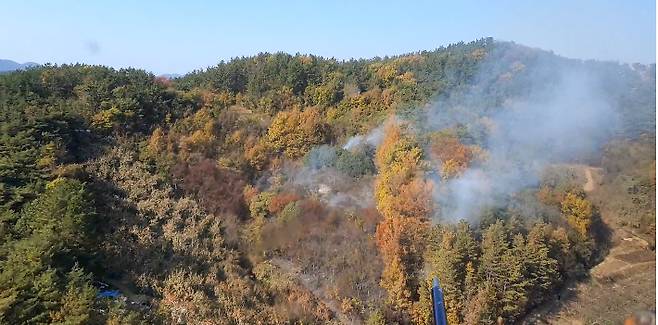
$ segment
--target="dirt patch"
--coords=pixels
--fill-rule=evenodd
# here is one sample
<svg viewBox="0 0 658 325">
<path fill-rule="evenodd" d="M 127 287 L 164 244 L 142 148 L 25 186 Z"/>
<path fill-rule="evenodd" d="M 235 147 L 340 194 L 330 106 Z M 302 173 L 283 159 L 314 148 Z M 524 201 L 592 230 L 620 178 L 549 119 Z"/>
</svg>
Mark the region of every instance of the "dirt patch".
<svg viewBox="0 0 658 325">
<path fill-rule="evenodd" d="M 643 263 L 644 262 L 655 261 L 655 252 L 648 251 L 644 250 L 640 250 L 638 251 L 634 251 L 630 253 L 618 255 L 617 254 L 616 258 L 631 264 Z"/>
<path fill-rule="evenodd" d="M 583 186 L 583 190 L 587 192 L 590 192 L 594 190 L 594 183 L 590 168 L 586 168 L 588 169 L 585 169 L 586 182 Z"/>
<path fill-rule="evenodd" d="M 655 312 L 655 275 L 655 262 L 635 265 L 621 272 L 617 276 L 613 274 L 603 277 L 592 277 L 582 282 L 573 284 L 564 289 L 560 295 L 561 299 L 555 299 L 541 308 L 533 312 L 524 320 L 522 324 L 622 324 L 625 319 L 634 313 L 644 311 L 650 311 Z"/>
<path fill-rule="evenodd" d="M 583 186 L 583 190 L 586 192 L 590 192 L 594 190 L 597 184 L 595 183 L 592 171 L 592 170 L 596 168 L 590 167 L 584 167 L 585 176 L 586 180 L 585 184 Z M 595 169 L 600 170 L 600 167 Z"/>
</svg>

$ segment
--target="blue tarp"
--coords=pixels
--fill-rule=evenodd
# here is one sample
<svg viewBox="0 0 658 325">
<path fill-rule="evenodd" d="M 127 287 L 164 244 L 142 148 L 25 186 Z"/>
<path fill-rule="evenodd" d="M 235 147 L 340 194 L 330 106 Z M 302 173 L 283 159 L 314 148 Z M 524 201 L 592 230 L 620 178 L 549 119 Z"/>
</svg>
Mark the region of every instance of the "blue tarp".
<svg viewBox="0 0 658 325">
<path fill-rule="evenodd" d="M 120 292 L 117 290 L 106 290 L 98 293 L 98 297 L 101 298 L 116 298 L 120 296 Z"/>
</svg>

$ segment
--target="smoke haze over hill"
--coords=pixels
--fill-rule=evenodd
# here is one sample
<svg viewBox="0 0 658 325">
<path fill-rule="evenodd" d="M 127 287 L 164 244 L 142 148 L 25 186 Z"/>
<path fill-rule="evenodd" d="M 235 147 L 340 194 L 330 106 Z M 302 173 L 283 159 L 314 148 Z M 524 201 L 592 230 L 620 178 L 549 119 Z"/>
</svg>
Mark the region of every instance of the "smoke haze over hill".
<svg viewBox="0 0 658 325">
<path fill-rule="evenodd" d="M 484 118 L 469 122 L 473 128 L 482 128 L 486 135 L 483 143 L 487 153 L 487 160 L 467 170 L 461 175 L 442 184 L 435 197 L 441 208 L 443 217 L 450 219 L 472 218 L 479 215 L 483 208 L 502 206 L 501 200 L 515 192 L 538 183 L 540 173 L 549 163 L 568 161 L 596 151 L 613 133 L 619 123 L 619 113 L 597 87 L 597 80 L 585 70 L 559 68 L 554 71 L 557 79 L 550 83 L 543 78 L 530 79 L 527 92 L 519 97 L 510 99 L 495 109 L 485 108 L 494 113 Z M 427 115 L 429 125 L 455 125 L 456 121 L 442 114 L 445 103 L 439 102 L 433 105 Z M 484 62 L 480 74 L 493 73 L 489 66 L 500 62 Z M 493 77 L 500 83 L 503 76 L 483 76 L 482 81 Z M 478 102 L 479 98 L 464 98 L 466 102 Z M 531 66 L 520 69 L 534 70 L 543 67 Z M 464 96 L 478 96 L 477 91 Z M 489 85 L 476 85 L 475 89 Z M 523 70 L 515 73 L 528 73 Z"/>
</svg>

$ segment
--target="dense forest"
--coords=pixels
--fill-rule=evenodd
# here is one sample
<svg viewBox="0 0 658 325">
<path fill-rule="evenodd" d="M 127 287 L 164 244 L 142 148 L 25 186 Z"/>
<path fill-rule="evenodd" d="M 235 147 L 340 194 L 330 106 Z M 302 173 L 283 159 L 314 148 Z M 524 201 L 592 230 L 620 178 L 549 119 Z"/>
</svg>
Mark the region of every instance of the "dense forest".
<svg viewBox="0 0 658 325">
<path fill-rule="evenodd" d="M 343 61 L 308 55 L 277 53 L 238 58 L 170 80 L 141 70 L 82 65 L 46 65 L 0 75 L 0 324 L 312 324 L 317 323 L 430 324 L 430 288 L 432 277 L 439 277 L 444 293 L 449 324 L 513 323 L 557 294 L 566 283 L 587 277 L 588 270 L 606 255 L 611 227 L 601 219 L 601 208 L 619 216 L 619 225 L 653 238 L 655 231 L 655 65 L 633 65 L 568 59 L 512 43 L 483 39 L 400 56 Z M 543 121 L 527 120 L 528 130 L 503 123 L 501 117 L 525 111 L 549 112 L 556 106 L 525 105 L 561 95 L 563 79 L 558 70 L 587 75 L 596 97 L 588 120 L 614 111 L 614 122 L 580 127 L 581 106 L 559 111 L 556 124 L 567 126 L 542 135 L 529 132 Z M 569 169 L 570 163 L 603 167 L 608 191 L 594 201 Z M 488 199 L 460 206 L 462 184 L 479 176 L 491 180 Z M 514 131 L 515 137 L 497 137 L 500 129 Z"/>
</svg>

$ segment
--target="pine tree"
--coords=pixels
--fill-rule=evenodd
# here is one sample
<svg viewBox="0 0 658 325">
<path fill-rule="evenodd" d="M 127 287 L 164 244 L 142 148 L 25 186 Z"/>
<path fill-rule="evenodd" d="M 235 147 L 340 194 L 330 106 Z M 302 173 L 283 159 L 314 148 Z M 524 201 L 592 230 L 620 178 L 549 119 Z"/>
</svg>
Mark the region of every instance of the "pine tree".
<svg viewBox="0 0 658 325">
<path fill-rule="evenodd" d="M 54 324 L 86 324 L 90 317 L 92 311 L 91 309 L 96 296 L 96 290 L 90 284 L 90 279 L 89 275 L 85 274 L 82 269 L 76 265 L 66 276 L 66 288 L 63 296 L 60 302 L 60 309 L 51 313 L 51 319 Z"/>
<path fill-rule="evenodd" d="M 444 303 L 448 322 L 452 324 L 460 323 L 460 313 L 462 309 L 463 297 L 463 277 L 464 273 L 459 272 L 460 257 L 455 247 L 455 233 L 448 229 L 443 228 L 440 242 L 438 247 L 433 247 L 428 255 L 427 262 L 431 271 L 427 280 L 429 284 L 435 276 L 437 277 L 443 290 L 444 296 Z"/>
<path fill-rule="evenodd" d="M 503 287 L 501 300 L 502 306 L 502 312 L 506 319 L 515 320 L 517 316 L 524 312 L 528 301 L 528 292 L 529 282 L 526 275 L 527 271 L 526 261 L 524 256 L 525 240 L 522 234 L 515 234 L 511 249 L 508 249 L 503 259 L 507 265 L 506 279 Z"/>
<path fill-rule="evenodd" d="M 491 225 L 484 231 L 481 245 L 482 251 L 478 273 L 481 280 L 491 284 L 497 288 L 501 288 L 505 281 L 506 271 L 508 267 L 504 259 L 509 249 L 509 244 L 507 235 L 503 221 L 499 220 Z"/>
<path fill-rule="evenodd" d="M 546 295 L 551 292 L 553 287 L 560 281 L 560 276 L 558 270 L 558 262 L 550 256 L 550 250 L 548 243 L 550 233 L 548 225 L 542 223 L 538 223 L 533 226 L 527 237 L 527 243 L 525 249 L 525 258 L 528 270 L 528 278 L 530 282 L 530 293 L 529 300 L 534 304 L 541 303 Z"/>
<path fill-rule="evenodd" d="M 474 275 L 473 273 L 479 256 L 479 245 L 475 238 L 468 222 L 462 220 L 456 225 L 454 246 L 459 257 L 458 268 L 458 273 L 466 276 L 462 285 L 461 292 L 468 292 L 470 288 L 467 286 L 465 281 L 469 274 Z M 472 270 L 469 272 L 469 268 Z"/>
<path fill-rule="evenodd" d="M 504 315 L 504 303 L 505 295 L 507 290 L 509 270 L 509 253 L 510 247 L 505 225 L 502 220 L 498 220 L 484 231 L 481 244 L 482 250 L 478 272 L 478 277 L 480 280 L 480 286 L 484 285 L 493 290 L 495 298 L 490 302 L 487 310 L 492 311 L 495 317 Z"/>
<path fill-rule="evenodd" d="M 72 263 L 85 253 L 89 229 L 89 222 L 94 214 L 92 202 L 89 198 L 83 184 L 78 181 L 65 179 L 59 179 L 48 184 L 46 192 L 30 204 L 21 212 L 21 216 L 15 227 L 15 233 L 24 236 L 12 243 L 6 260 L 0 262 L 0 321 L 15 324 L 49 323 L 54 321 L 52 317 L 59 314 L 58 319 L 68 319 L 69 311 L 78 319 L 86 319 L 89 315 L 89 306 L 94 297 L 93 289 L 88 285 L 89 279 L 82 275 L 82 270 L 75 268 L 64 280 L 58 275 L 60 271 L 66 272 Z M 61 292 L 61 288 L 66 288 L 66 292 Z"/>
<path fill-rule="evenodd" d="M 473 298 L 468 301 L 465 312 L 464 323 L 469 325 L 490 324 L 494 324 L 497 317 L 497 313 L 495 309 L 496 289 L 488 283 L 483 283 L 477 291 Z"/>
<path fill-rule="evenodd" d="M 468 224 L 463 221 L 453 227 L 436 227 L 433 233 L 434 238 L 427 254 L 427 263 L 430 273 L 426 281 L 429 286 L 433 277 L 439 278 L 444 294 L 444 298 L 447 316 L 449 323 L 462 323 L 462 317 L 468 295 L 475 287 L 475 274 L 474 265 L 476 261 L 478 247 Z"/>
</svg>

